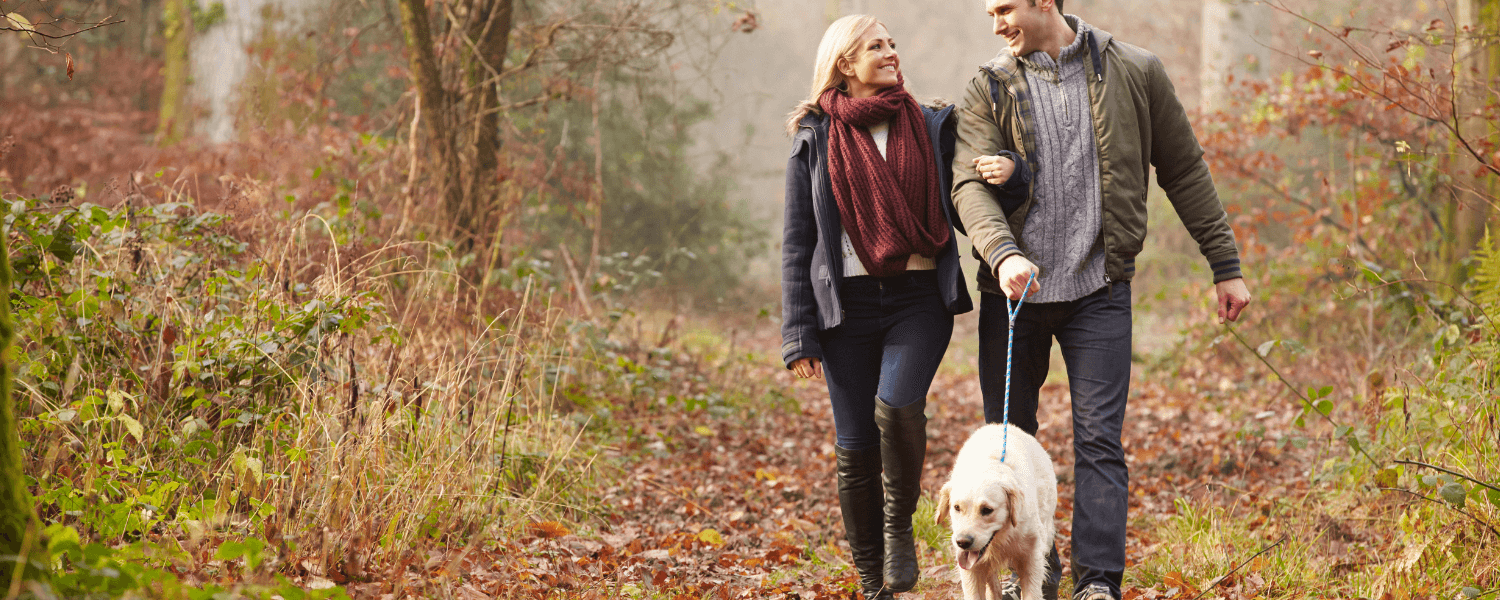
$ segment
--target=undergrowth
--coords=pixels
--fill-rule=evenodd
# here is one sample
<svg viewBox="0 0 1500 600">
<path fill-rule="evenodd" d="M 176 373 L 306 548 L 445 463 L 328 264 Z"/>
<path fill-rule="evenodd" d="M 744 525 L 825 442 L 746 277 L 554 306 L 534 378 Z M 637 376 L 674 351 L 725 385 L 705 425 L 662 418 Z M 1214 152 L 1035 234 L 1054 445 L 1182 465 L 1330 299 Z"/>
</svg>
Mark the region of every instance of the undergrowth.
<svg viewBox="0 0 1500 600">
<path fill-rule="evenodd" d="M 1171 552 L 1155 552 L 1135 576 L 1141 584 L 1179 590 L 1178 597 L 1363 598 L 1484 598 L 1500 592 L 1500 388 L 1500 251 L 1488 237 L 1475 252 L 1471 279 L 1461 290 L 1426 281 L 1395 283 L 1396 278 L 1367 269 L 1361 283 L 1367 293 L 1343 299 L 1337 310 L 1366 311 L 1356 300 L 1375 303 L 1381 319 L 1408 330 L 1406 346 L 1386 352 L 1391 358 L 1363 378 L 1339 378 L 1340 353 L 1359 353 L 1359 346 L 1308 348 L 1291 336 L 1235 346 L 1238 331 L 1199 341 L 1265 362 L 1245 373 L 1243 391 L 1299 413 L 1279 439 L 1302 439 L 1300 455 L 1308 469 L 1290 480 L 1274 483 L 1272 493 L 1221 487 L 1213 493 L 1179 498 L 1175 515 L 1145 533 Z M 1273 459 L 1261 454 L 1262 464 L 1246 466 L 1271 477 Z M 1341 329 L 1336 320 L 1321 325 L 1326 336 Z"/>
<path fill-rule="evenodd" d="M 514 256 L 504 267 L 484 272 L 439 243 L 394 241 L 372 248 L 358 242 L 363 213 L 348 202 L 327 203 L 303 213 L 268 197 L 248 198 L 260 219 L 245 224 L 203 209 L 164 185 L 158 202 L 138 193 L 116 208 L 7 197 L 5 222 L 16 275 L 11 299 L 19 335 L 17 400 L 27 467 L 58 577 L 37 595 L 203 597 L 226 593 L 217 581 L 241 581 L 230 592 L 251 597 L 337 597 L 344 593 L 331 583 L 388 580 L 399 597 L 404 572 L 424 547 L 476 547 L 513 534 L 538 521 L 597 525 L 611 511 L 594 493 L 604 443 L 633 433 L 630 420 L 657 410 L 701 411 L 716 419 L 729 415 L 742 398 L 711 390 L 745 358 L 722 350 L 722 339 L 700 333 L 687 345 L 672 328 L 645 333 L 625 298 L 662 276 L 651 257 L 619 254 L 602 258 L 599 280 L 582 299 L 562 294 L 566 275 L 544 254 Z M 287 575 L 330 583 L 308 592 L 287 582 Z"/>
</svg>

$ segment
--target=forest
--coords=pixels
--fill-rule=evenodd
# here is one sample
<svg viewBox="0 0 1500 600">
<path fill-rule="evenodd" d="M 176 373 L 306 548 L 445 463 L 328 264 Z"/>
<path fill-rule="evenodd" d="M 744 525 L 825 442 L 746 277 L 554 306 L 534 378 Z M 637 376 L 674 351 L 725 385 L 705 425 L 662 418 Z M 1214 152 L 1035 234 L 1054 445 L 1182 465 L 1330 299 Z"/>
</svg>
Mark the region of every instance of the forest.
<svg viewBox="0 0 1500 600">
<path fill-rule="evenodd" d="M 834 420 L 826 381 L 798 379 L 781 358 L 786 116 L 804 97 L 823 30 L 844 14 L 873 14 L 899 43 L 907 85 L 918 99 L 957 102 L 982 63 L 1006 51 L 980 1 L 829 0 L 0 0 L 0 290 L 0 500 L 0 586 L 6 598 L 515 599 L 862 598 L 837 494 Z M 1186 110 L 1235 236 L 1252 302 L 1235 323 L 1215 319 L 1214 272 L 1160 186 L 1147 191 L 1146 237 L 1131 290 L 1134 333 L 1123 443 L 1130 474 L 1124 600 L 1364 598 L 1378 600 L 1500 599 L 1500 228 L 1500 0 L 1066 0 L 1066 12 L 1158 56 Z M 954 547 L 936 499 L 966 438 L 986 421 L 978 373 L 978 311 L 961 314 L 926 398 L 927 448 L 914 524 L 921 580 L 900 598 L 960 598 Z M 1075 458 L 1068 371 L 1056 350 L 1040 394 L 1038 439 L 1058 469 L 1057 542 L 1069 595 Z M 979 303 L 969 237 L 957 234 L 966 288 Z"/>
</svg>

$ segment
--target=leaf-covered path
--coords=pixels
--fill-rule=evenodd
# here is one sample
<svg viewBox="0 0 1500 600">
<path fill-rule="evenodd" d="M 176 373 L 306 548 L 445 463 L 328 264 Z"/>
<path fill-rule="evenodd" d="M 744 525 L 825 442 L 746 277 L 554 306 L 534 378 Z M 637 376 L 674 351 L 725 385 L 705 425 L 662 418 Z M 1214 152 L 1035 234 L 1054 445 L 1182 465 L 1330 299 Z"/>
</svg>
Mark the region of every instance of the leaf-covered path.
<svg viewBox="0 0 1500 600">
<path fill-rule="evenodd" d="M 408 582 L 398 591 L 388 583 L 349 584 L 354 596 L 440 595 L 466 599 L 491 597 L 658 598 L 845 598 L 855 586 L 835 496 L 832 422 L 822 382 L 791 382 L 789 373 L 773 364 L 746 376 L 783 379 L 801 409 L 769 406 L 729 419 L 711 419 L 701 411 L 658 413 L 639 423 L 641 444 L 611 450 L 618 471 L 605 475 L 612 484 L 604 491 L 612 515 L 573 531 L 557 523 L 534 523 L 527 532 L 492 551 L 474 550 L 432 555 L 424 565 L 407 566 Z M 1174 375 L 1170 381 L 1144 379 L 1137 368 L 1124 441 L 1132 474 L 1130 564 L 1138 564 L 1152 553 L 1173 551 L 1153 539 L 1154 526 L 1175 514 L 1174 499 L 1228 490 L 1252 505 L 1279 494 L 1296 494 L 1305 460 L 1278 448 L 1266 431 L 1285 430 L 1292 415 L 1256 407 L 1233 407 L 1233 394 L 1217 395 L 1212 401 L 1179 391 L 1192 375 Z M 982 423 L 980 394 L 971 356 L 956 342 L 929 396 L 929 449 L 923 489 L 928 500 L 945 479 L 959 445 Z M 1059 546 L 1066 566 L 1072 503 L 1072 441 L 1066 384 L 1051 382 L 1043 389 L 1040 440 L 1052 455 L 1059 473 Z M 951 555 L 919 543 L 924 574 L 919 587 L 901 598 L 957 598 Z M 1170 576 L 1156 585 L 1144 586 L 1127 575 L 1127 598 L 1189 598 L 1199 590 Z M 931 530 L 927 539 L 943 544 L 946 531 Z M 1252 591 L 1258 584 L 1251 574 L 1237 584 Z"/>
</svg>

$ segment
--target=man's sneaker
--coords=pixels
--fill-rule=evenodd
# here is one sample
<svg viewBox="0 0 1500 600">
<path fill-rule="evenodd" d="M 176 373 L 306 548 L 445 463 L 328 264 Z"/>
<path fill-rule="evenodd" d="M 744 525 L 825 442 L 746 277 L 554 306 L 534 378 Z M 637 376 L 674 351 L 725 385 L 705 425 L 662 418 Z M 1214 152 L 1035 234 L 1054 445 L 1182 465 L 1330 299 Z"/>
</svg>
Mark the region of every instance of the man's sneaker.
<svg viewBox="0 0 1500 600">
<path fill-rule="evenodd" d="M 1012 577 L 1002 582 L 1000 600 L 1021 600 L 1021 589 L 1017 580 Z"/>
<path fill-rule="evenodd" d="M 1107 587 L 1101 584 L 1093 583 L 1074 593 L 1073 600 L 1116 600 L 1115 596 L 1111 593 Z"/>
<path fill-rule="evenodd" d="M 1001 600 L 1021 600 L 1021 588 L 1017 579 L 1012 577 L 1002 582 L 1001 589 Z M 1057 585 L 1044 581 L 1042 588 L 1043 600 L 1057 600 L 1058 592 Z"/>
</svg>

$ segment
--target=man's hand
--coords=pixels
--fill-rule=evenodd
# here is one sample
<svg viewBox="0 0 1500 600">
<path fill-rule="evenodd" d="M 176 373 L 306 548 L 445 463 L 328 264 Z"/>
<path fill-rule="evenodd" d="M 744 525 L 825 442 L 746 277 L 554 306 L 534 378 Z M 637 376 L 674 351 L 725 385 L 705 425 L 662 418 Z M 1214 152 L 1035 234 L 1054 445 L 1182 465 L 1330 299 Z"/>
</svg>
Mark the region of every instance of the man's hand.
<svg viewBox="0 0 1500 600">
<path fill-rule="evenodd" d="M 800 378 L 806 379 L 815 377 L 819 379 L 823 378 L 821 363 L 820 359 L 808 357 L 796 360 L 792 365 L 792 369 L 797 375 Z"/>
<path fill-rule="evenodd" d="M 994 185 L 1002 185 L 1007 182 L 1015 170 L 1015 163 L 1008 157 L 996 155 L 977 156 L 973 160 L 975 171 L 982 176 L 987 183 Z"/>
<path fill-rule="evenodd" d="M 1031 283 L 1029 294 L 1034 294 L 1040 291 L 1040 283 L 1030 277 L 1039 271 L 1034 264 L 1019 254 L 1013 254 L 1003 259 L 996 271 L 996 276 L 999 281 L 1002 291 L 1012 300 L 1019 300 L 1029 278 Z"/>
<path fill-rule="evenodd" d="M 1233 322 L 1237 320 L 1241 313 L 1251 300 L 1251 296 L 1242 277 L 1218 282 L 1215 286 L 1217 297 L 1217 312 L 1220 325 L 1227 321 Z"/>
</svg>

